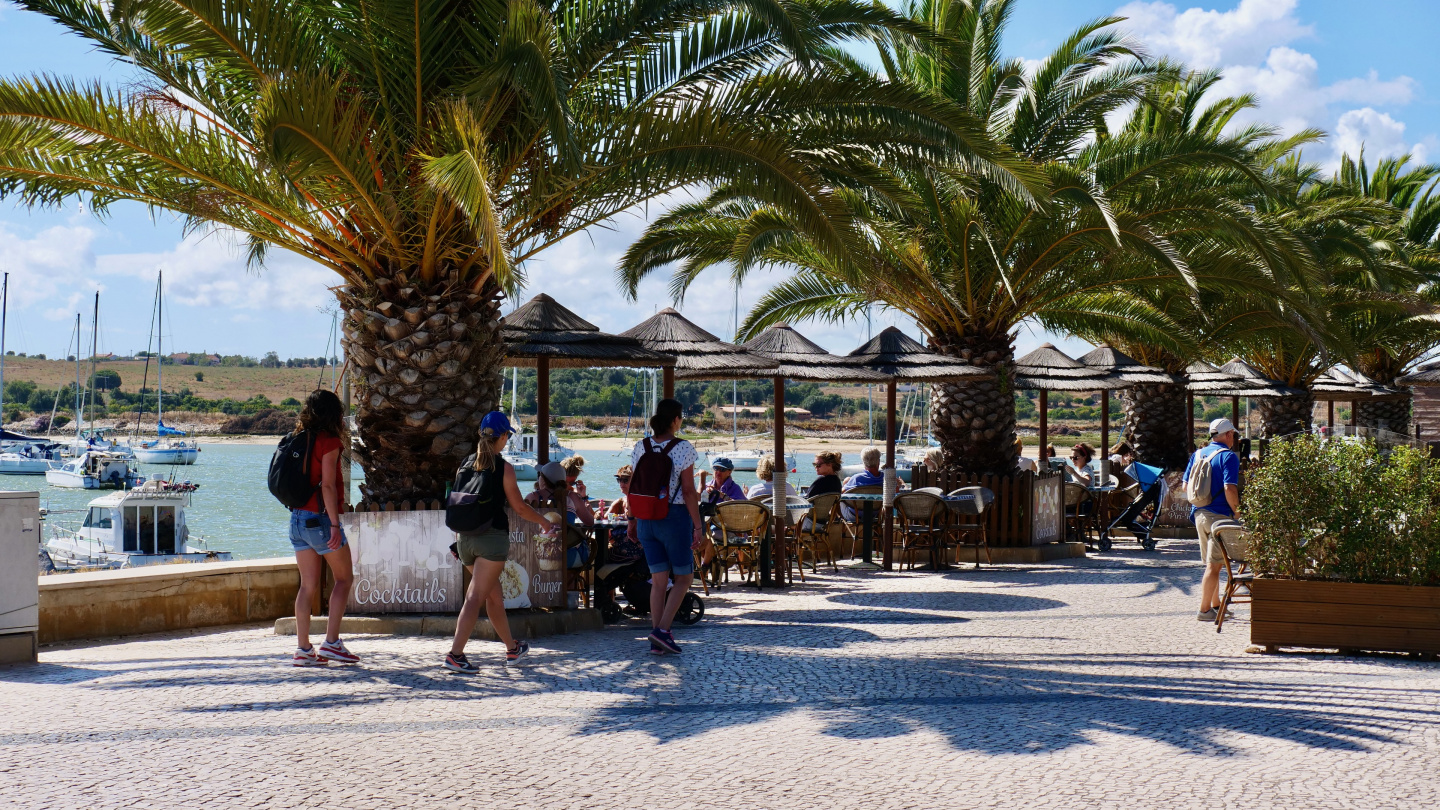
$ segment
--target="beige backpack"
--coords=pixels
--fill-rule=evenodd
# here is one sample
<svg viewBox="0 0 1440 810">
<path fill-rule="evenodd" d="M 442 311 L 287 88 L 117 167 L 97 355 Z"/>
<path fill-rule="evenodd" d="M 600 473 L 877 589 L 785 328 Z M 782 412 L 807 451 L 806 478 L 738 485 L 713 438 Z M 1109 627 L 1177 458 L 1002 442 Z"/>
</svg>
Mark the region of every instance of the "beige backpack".
<svg viewBox="0 0 1440 810">
<path fill-rule="evenodd" d="M 1196 507 L 1204 507 L 1212 504 L 1212 461 L 1217 454 L 1225 452 L 1224 447 L 1219 450 L 1202 458 L 1201 451 L 1197 451 L 1185 482 L 1185 492 L 1187 500 Z"/>
</svg>

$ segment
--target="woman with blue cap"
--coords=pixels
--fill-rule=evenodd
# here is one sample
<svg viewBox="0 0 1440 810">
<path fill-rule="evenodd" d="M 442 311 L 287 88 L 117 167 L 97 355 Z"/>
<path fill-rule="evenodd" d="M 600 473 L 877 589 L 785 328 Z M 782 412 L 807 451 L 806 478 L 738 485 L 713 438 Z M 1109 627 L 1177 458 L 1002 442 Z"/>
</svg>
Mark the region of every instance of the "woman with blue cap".
<svg viewBox="0 0 1440 810">
<path fill-rule="evenodd" d="M 501 507 L 496 509 L 488 528 L 477 532 L 460 533 L 456 551 L 462 564 L 472 571 L 472 579 L 457 621 L 451 650 L 444 660 L 445 669 L 464 674 L 475 674 L 479 668 L 464 655 L 464 648 L 478 619 L 482 604 L 497 635 L 506 646 L 506 663 L 513 663 L 529 651 L 528 643 L 512 638 L 508 624 L 502 591 L 499 584 L 509 553 L 509 526 L 505 510 Z M 520 517 L 543 526 L 548 535 L 555 530 L 554 526 L 526 503 L 519 490 L 514 469 L 501 454 L 514 429 L 503 411 L 492 411 L 482 421 L 475 454 L 461 464 L 478 471 L 491 470 L 479 498 L 496 503 L 506 503 Z"/>
</svg>

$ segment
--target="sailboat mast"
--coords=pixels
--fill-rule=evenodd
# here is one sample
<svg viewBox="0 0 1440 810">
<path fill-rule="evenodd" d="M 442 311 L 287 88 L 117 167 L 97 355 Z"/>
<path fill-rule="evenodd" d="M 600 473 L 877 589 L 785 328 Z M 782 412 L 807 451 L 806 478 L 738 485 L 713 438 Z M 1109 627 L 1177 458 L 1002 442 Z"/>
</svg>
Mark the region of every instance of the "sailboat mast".
<svg viewBox="0 0 1440 810">
<path fill-rule="evenodd" d="M 100 293 L 96 290 L 92 320 L 92 354 L 90 364 L 90 382 L 93 383 L 95 374 L 96 358 L 98 350 L 98 309 Z M 86 403 L 90 408 L 92 418 L 93 414 L 94 399 L 93 384 L 87 386 L 87 396 Z"/>
<path fill-rule="evenodd" d="M 8 315 L 8 272 L 5 272 L 2 285 L 0 283 L 0 414 L 3 414 L 4 396 L 4 365 L 5 347 L 6 319 Z M 1 423 L 4 418 L 0 418 Z"/>
<path fill-rule="evenodd" d="M 157 439 L 160 434 L 160 428 L 163 424 L 163 300 L 162 296 L 163 286 L 163 271 L 157 271 L 156 323 L 157 327 Z"/>
<path fill-rule="evenodd" d="M 75 398 L 76 428 L 76 437 L 78 441 L 83 425 L 83 415 L 80 383 L 82 344 L 83 335 L 81 331 L 81 314 L 77 312 L 76 321 L 76 352 L 75 356 L 76 364 Z"/>
</svg>

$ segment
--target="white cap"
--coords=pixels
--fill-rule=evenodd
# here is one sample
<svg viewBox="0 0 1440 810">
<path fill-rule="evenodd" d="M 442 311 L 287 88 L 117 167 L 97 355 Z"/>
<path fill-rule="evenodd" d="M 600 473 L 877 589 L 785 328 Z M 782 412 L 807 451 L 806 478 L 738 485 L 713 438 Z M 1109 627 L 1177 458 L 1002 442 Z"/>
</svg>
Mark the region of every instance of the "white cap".
<svg viewBox="0 0 1440 810">
<path fill-rule="evenodd" d="M 1221 417 L 1211 422 L 1209 428 L 1209 435 L 1214 436 L 1235 430 L 1235 426 L 1230 419 Z"/>
</svg>

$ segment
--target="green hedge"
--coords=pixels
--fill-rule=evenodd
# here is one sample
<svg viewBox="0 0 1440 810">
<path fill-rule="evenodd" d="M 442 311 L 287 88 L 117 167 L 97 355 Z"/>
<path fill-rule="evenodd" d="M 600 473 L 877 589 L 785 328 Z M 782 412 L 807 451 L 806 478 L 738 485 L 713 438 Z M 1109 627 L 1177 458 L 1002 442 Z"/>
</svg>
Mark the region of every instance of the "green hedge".
<svg viewBox="0 0 1440 810">
<path fill-rule="evenodd" d="M 1244 516 L 1252 531 L 1250 559 L 1257 572 L 1293 578 L 1319 578 L 1358 583 L 1400 583 L 1416 585 L 1440 585 L 1440 463 L 1408 445 L 1382 449 L 1373 443 L 1342 439 L 1325 441 L 1306 435 L 1291 441 L 1272 443 L 1264 463 L 1250 472 L 1244 496 Z"/>
</svg>

